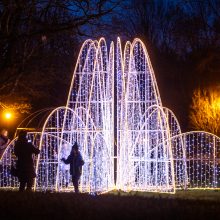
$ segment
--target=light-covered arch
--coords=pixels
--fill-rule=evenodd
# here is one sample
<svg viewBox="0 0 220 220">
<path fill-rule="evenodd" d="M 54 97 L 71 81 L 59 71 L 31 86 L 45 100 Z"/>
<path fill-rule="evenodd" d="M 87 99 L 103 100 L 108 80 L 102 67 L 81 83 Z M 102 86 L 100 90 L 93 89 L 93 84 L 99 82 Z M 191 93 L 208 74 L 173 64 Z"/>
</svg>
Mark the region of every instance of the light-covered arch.
<svg viewBox="0 0 220 220">
<path fill-rule="evenodd" d="M 118 132 L 117 136 L 118 144 L 118 174 L 117 183 L 118 187 L 127 190 L 139 190 L 171 192 L 175 192 L 175 182 L 171 144 L 163 140 L 169 139 L 171 134 L 168 121 L 163 109 L 156 81 L 146 48 L 140 39 L 136 39 L 131 43 L 127 41 L 123 54 L 120 39 L 118 39 L 116 52 L 118 69 L 117 74 L 117 85 L 120 84 L 117 89 L 117 97 L 118 119 L 117 126 Z M 148 157 L 150 152 L 155 156 Z M 147 143 L 142 143 L 144 139 Z M 163 145 L 159 145 L 162 141 Z"/>
<path fill-rule="evenodd" d="M 217 136 L 208 132 L 202 131 L 192 131 L 190 132 L 182 133 L 178 135 L 171 137 L 172 147 L 175 148 L 175 147 L 179 148 L 178 144 L 173 144 L 176 140 L 178 142 L 181 140 L 185 149 L 186 153 L 185 157 L 179 157 L 178 159 L 182 164 L 186 164 L 186 170 L 187 174 L 182 176 L 184 177 L 184 188 L 195 189 L 216 189 L 220 188 L 220 138 Z M 180 166 L 179 170 L 174 171 L 180 173 L 184 171 Z M 182 188 L 183 186 L 177 186 L 178 188 Z M 177 173 L 174 174 L 177 176 Z"/>
<path fill-rule="evenodd" d="M 126 135 L 122 144 L 120 155 L 120 162 L 118 174 L 118 188 L 121 188 L 127 191 L 132 190 L 170 192 L 175 192 L 175 187 L 174 164 L 172 152 L 171 142 L 166 141 L 167 138 L 170 139 L 169 125 L 165 114 L 161 106 L 154 105 L 149 107 L 142 117 L 138 126 L 131 130 L 126 129 Z M 157 125 L 152 128 L 148 124 L 157 116 Z M 135 134 L 131 133 L 135 132 Z"/>
</svg>

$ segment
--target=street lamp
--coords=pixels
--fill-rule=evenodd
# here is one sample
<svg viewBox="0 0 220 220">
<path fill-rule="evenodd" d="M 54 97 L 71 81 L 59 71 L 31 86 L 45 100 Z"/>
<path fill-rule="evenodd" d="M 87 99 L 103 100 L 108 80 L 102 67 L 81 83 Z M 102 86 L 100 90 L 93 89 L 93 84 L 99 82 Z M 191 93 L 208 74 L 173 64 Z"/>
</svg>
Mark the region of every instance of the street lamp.
<svg viewBox="0 0 220 220">
<path fill-rule="evenodd" d="M 4 112 L 4 118 L 7 120 L 11 120 L 12 118 L 12 112 L 8 111 Z"/>
<path fill-rule="evenodd" d="M 2 107 L 3 111 L 2 112 L 2 116 L 3 120 L 8 122 L 12 120 L 13 118 L 14 113 L 13 113 L 12 109 L 7 107 L 7 106 L 0 102 L 0 107 Z"/>
</svg>

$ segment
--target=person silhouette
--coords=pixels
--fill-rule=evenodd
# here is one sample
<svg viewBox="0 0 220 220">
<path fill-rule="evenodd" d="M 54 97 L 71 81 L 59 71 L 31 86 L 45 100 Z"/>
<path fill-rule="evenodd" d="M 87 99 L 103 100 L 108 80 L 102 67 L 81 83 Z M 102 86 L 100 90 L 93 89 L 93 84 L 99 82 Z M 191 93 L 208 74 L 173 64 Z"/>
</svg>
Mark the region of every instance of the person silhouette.
<svg viewBox="0 0 220 220">
<path fill-rule="evenodd" d="M 72 147 L 72 149 L 69 156 L 68 155 L 67 159 L 63 158 L 60 160 L 62 161 L 66 164 L 70 164 L 70 175 L 72 176 L 72 180 L 75 192 L 75 193 L 79 193 L 79 188 L 78 190 L 79 184 L 79 180 L 81 176 L 82 172 L 82 166 L 84 165 L 84 161 L 79 150 L 79 147 L 76 141 L 75 143 Z"/>
<path fill-rule="evenodd" d="M 0 160 L 2 156 L 10 141 L 8 137 L 8 131 L 6 129 L 2 129 L 0 133 Z"/>
<path fill-rule="evenodd" d="M 15 144 L 14 149 L 15 156 L 18 158 L 16 166 L 17 168 L 18 178 L 20 183 L 19 190 L 20 191 L 24 191 L 26 187 L 26 191 L 31 191 L 33 185 L 34 179 L 36 176 L 33 159 L 33 154 L 37 155 L 38 154 L 40 153 L 40 150 L 36 148 L 33 144 L 28 142 L 27 136 L 27 132 L 25 131 L 21 131 L 18 136 L 18 138 Z"/>
</svg>

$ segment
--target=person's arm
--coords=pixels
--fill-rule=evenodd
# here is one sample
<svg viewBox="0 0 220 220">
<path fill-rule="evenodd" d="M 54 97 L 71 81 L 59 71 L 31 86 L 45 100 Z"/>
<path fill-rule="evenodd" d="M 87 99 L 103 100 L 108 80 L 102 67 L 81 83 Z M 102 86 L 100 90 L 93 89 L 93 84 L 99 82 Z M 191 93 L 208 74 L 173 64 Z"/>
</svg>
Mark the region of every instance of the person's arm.
<svg viewBox="0 0 220 220">
<path fill-rule="evenodd" d="M 72 159 L 71 155 L 69 155 L 67 159 L 63 158 L 60 160 L 62 161 L 66 164 L 70 164 L 70 163 Z"/>
<path fill-rule="evenodd" d="M 79 155 L 80 157 L 80 166 L 83 166 L 85 162 L 84 161 L 81 154 Z"/>
<path fill-rule="evenodd" d="M 33 145 L 31 143 L 32 151 L 35 155 L 36 155 L 40 153 L 40 150 Z"/>
</svg>

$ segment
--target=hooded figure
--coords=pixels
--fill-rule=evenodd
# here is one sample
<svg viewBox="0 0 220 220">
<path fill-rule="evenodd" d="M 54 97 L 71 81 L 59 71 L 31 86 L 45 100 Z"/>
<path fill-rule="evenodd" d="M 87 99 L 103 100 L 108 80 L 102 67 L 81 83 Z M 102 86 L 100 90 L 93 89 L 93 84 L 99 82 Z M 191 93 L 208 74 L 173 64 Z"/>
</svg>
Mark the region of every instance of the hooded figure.
<svg viewBox="0 0 220 220">
<path fill-rule="evenodd" d="M 15 154 L 18 159 L 17 162 L 17 166 L 18 176 L 20 184 L 19 191 L 24 191 L 27 184 L 27 190 L 31 191 L 33 183 L 33 181 L 36 176 L 33 159 L 32 157 L 34 153 L 36 155 L 40 153 L 40 150 L 33 146 L 32 143 L 29 143 L 26 136 L 27 136 L 27 132 L 25 131 L 21 131 L 18 136 L 18 139 L 15 144 L 14 151 Z"/>
<path fill-rule="evenodd" d="M 63 158 L 60 160 L 62 161 L 66 164 L 70 164 L 70 175 L 72 175 L 72 179 L 75 191 L 77 194 L 79 191 L 78 187 L 79 185 L 79 180 L 82 173 L 82 166 L 84 165 L 84 161 L 83 160 L 80 151 L 79 153 L 79 148 L 77 143 L 75 141 L 75 143 L 72 147 L 72 149 L 69 156 L 68 155 L 67 159 Z"/>
</svg>

